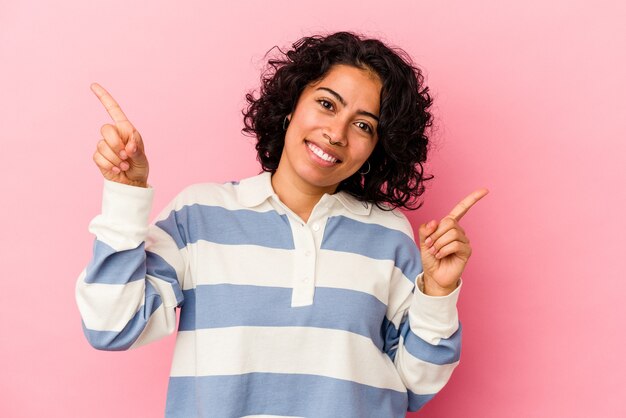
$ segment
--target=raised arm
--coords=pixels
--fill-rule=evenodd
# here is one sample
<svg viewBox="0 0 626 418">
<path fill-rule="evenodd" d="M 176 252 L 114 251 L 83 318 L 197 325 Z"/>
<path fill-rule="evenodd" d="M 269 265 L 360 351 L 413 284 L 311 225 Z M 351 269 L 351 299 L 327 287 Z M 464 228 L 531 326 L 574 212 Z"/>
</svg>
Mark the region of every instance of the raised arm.
<svg viewBox="0 0 626 418">
<path fill-rule="evenodd" d="M 115 123 L 102 126 L 103 137 L 93 158 L 105 178 L 101 213 L 90 222 L 89 229 L 95 236 L 92 258 L 79 276 L 76 285 L 76 300 L 81 316 L 85 336 L 93 347 L 104 350 L 124 350 L 138 346 L 172 333 L 176 324 L 175 308 L 184 302 L 181 287 L 186 267 L 186 249 L 180 245 L 181 240 L 176 218 L 176 198 L 163 209 L 153 224 L 149 223 L 154 191 L 147 183 L 148 165 L 141 136 L 126 117 L 117 103 L 106 90 L 94 83 L 91 87 Z"/>
<path fill-rule="evenodd" d="M 462 284 L 461 274 L 471 254 L 469 242 L 458 222 L 471 206 L 487 194 L 486 188 L 474 192 L 463 200 L 440 222 L 432 221 L 419 227 L 419 244 L 407 241 L 414 259 L 422 261 L 420 267 L 406 270 L 419 272 L 416 277 L 404 277 L 395 288 L 396 298 L 402 302 L 388 313 L 388 318 L 383 329 L 386 349 L 407 389 L 409 398 L 408 411 L 418 411 L 444 387 L 460 360 L 462 330 L 456 306 Z M 407 233 L 413 238 L 410 226 L 407 220 Z M 412 281 L 412 286 L 407 286 L 408 279 Z"/>
</svg>

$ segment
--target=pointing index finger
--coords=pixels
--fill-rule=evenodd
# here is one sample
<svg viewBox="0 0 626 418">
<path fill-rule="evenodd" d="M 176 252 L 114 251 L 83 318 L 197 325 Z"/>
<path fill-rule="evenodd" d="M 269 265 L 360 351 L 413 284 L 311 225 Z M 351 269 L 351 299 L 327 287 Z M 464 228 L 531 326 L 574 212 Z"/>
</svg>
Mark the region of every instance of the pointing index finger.
<svg viewBox="0 0 626 418">
<path fill-rule="evenodd" d="M 483 188 L 474 191 L 467 196 L 454 207 L 448 216 L 453 218 L 459 221 L 475 203 L 489 193 L 488 189 Z"/>
<path fill-rule="evenodd" d="M 93 92 L 94 92 L 109 114 L 118 126 L 127 122 L 132 128 L 132 125 L 124 113 L 119 105 L 107 91 L 101 86 L 97 83 L 92 83 L 90 87 Z"/>
</svg>

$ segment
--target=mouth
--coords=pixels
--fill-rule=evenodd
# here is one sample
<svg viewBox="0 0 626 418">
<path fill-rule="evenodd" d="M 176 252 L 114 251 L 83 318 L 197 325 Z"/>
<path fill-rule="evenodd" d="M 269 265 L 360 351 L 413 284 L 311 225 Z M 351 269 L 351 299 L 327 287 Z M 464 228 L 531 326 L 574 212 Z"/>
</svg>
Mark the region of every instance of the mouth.
<svg viewBox="0 0 626 418">
<path fill-rule="evenodd" d="M 331 166 L 343 162 L 339 158 L 326 152 L 321 148 L 315 144 L 305 139 L 305 144 L 314 158 L 324 166 Z"/>
</svg>

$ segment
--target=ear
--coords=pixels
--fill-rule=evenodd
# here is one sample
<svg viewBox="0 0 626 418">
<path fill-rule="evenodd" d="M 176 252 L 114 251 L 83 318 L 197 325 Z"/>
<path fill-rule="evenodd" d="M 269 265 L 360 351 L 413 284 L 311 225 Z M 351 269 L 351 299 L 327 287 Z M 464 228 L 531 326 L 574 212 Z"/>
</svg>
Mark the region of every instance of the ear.
<svg viewBox="0 0 626 418">
<path fill-rule="evenodd" d="M 282 127 L 283 131 L 286 131 L 291 121 L 291 113 L 287 115 L 286 115 L 284 119 L 282 121 Z"/>
</svg>

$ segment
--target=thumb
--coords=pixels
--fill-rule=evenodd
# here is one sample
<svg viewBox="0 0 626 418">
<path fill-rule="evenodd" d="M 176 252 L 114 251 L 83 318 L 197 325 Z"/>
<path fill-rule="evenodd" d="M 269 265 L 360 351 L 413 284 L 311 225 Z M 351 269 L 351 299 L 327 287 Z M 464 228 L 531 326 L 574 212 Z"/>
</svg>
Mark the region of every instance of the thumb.
<svg viewBox="0 0 626 418">
<path fill-rule="evenodd" d="M 436 231 L 438 223 L 436 220 L 431 220 L 430 222 L 420 225 L 418 230 L 419 236 L 419 245 L 422 250 L 429 248 L 432 243 L 432 239 L 426 242 L 430 235 Z"/>
<path fill-rule="evenodd" d="M 131 137 L 125 146 L 125 148 L 127 155 L 132 156 L 136 156 L 138 151 L 139 151 L 139 141 L 136 139 L 141 136 L 140 135 L 134 131 L 131 135 Z"/>
</svg>

